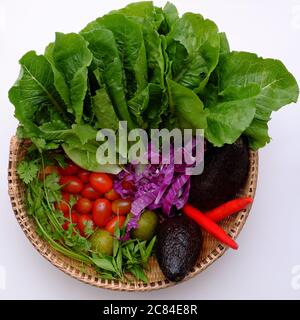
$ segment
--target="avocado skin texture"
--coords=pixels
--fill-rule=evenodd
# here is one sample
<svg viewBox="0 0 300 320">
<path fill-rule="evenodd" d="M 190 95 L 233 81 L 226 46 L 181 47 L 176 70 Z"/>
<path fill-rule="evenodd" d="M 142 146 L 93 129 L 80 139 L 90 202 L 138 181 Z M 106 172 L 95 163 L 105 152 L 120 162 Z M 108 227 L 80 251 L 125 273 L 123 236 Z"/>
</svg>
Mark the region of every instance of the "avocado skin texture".
<svg viewBox="0 0 300 320">
<path fill-rule="evenodd" d="M 249 151 L 248 142 L 246 137 L 241 137 L 233 144 L 229 145 L 225 145 L 222 147 L 214 147 L 208 142 L 204 157 L 204 169 L 203 173 L 199 175 L 195 175 L 191 177 L 191 184 L 189 200 L 190 204 L 203 211 L 206 211 L 216 207 L 236 197 L 237 194 L 244 185 L 248 175 L 249 165 Z"/>
<path fill-rule="evenodd" d="M 192 220 L 184 216 L 177 216 L 168 219 L 160 225 L 157 237 L 156 256 L 157 260 L 162 271 L 168 280 L 177 282 L 184 278 L 195 264 L 199 256 L 202 245 L 202 233 L 200 227 Z"/>
</svg>

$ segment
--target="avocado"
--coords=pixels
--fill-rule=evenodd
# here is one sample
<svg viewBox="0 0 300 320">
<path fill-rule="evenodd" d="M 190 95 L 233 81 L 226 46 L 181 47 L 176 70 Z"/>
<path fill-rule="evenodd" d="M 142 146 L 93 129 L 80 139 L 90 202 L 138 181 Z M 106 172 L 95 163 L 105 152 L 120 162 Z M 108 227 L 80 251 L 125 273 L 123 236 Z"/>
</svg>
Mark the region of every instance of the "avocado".
<svg viewBox="0 0 300 320">
<path fill-rule="evenodd" d="M 166 220 L 160 225 L 157 237 L 156 256 L 160 267 L 164 275 L 171 281 L 179 281 L 184 278 L 195 264 L 199 256 L 202 245 L 202 233 L 200 227 L 191 219 L 185 216 L 176 216 Z"/>
<path fill-rule="evenodd" d="M 213 147 L 211 144 L 207 143 L 207 148 L 204 155 L 204 169 L 203 174 L 191 176 L 191 185 L 189 199 L 190 203 L 201 210 L 206 211 L 216 207 L 236 197 L 237 194 L 244 185 L 248 175 L 249 165 L 249 151 L 248 142 L 246 137 L 241 137 L 233 144 L 220 147 Z"/>
</svg>

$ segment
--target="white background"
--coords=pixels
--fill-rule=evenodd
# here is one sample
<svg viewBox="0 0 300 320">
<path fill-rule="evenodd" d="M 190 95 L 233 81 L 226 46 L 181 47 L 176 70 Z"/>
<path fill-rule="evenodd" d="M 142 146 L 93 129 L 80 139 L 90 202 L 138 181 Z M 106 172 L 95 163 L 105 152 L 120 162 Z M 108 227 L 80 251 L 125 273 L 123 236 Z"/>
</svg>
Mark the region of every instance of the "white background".
<svg viewBox="0 0 300 320">
<path fill-rule="evenodd" d="M 258 187 L 254 205 L 249 218 L 238 240 L 240 248 L 237 252 L 229 251 L 203 273 L 193 279 L 172 288 L 146 293 L 120 293 L 91 287 L 69 277 L 51 265 L 37 253 L 23 234 L 14 217 L 7 194 L 7 170 L 9 139 L 14 134 L 17 124 L 13 117 L 13 108 L 7 98 L 7 91 L 17 78 L 19 70 L 18 59 L 29 50 L 34 49 L 41 53 L 46 45 L 53 40 L 55 31 L 67 32 L 78 31 L 90 21 L 113 9 L 121 7 L 131 1 L 97 0 L 76 1 L 60 0 L 0 0 L 0 106 L 1 110 L 0 135 L 1 142 L 0 167 L 0 299 L 7 299 L 148 299 L 262 299 L 267 298 L 300 299 L 300 289 L 295 277 L 293 286 L 293 267 L 300 265 L 300 195 L 299 191 L 300 153 L 300 108 L 299 103 L 287 107 L 272 116 L 270 131 L 273 141 L 260 152 L 260 170 Z M 300 82 L 300 0 L 178 0 L 174 1 L 180 12 L 190 11 L 199 12 L 216 22 L 220 29 L 227 32 L 232 49 L 255 52 L 262 56 L 281 59 Z M 155 1 L 157 5 L 163 5 L 165 1 Z M 5 282 L 3 275 L 5 269 L 6 273 Z"/>
</svg>

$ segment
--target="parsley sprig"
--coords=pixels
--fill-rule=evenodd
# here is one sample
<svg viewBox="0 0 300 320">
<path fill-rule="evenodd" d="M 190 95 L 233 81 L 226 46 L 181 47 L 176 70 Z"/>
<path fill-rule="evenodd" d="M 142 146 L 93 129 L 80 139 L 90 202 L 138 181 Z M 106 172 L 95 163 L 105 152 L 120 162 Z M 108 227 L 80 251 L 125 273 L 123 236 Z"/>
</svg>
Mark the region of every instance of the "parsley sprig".
<svg viewBox="0 0 300 320">
<path fill-rule="evenodd" d="M 17 172 L 21 180 L 26 184 L 28 184 L 33 181 L 36 177 L 39 170 L 39 168 L 36 162 L 34 161 L 30 161 L 30 162 L 23 160 L 23 162 L 22 160 L 18 166 L 17 171 Z"/>
</svg>

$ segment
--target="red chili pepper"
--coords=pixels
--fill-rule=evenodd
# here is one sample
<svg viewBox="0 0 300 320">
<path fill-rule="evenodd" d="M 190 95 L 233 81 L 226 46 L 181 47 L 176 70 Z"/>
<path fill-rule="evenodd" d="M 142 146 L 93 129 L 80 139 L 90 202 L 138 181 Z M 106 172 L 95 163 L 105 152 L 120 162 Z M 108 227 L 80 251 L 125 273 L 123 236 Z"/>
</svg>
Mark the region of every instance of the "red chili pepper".
<svg viewBox="0 0 300 320">
<path fill-rule="evenodd" d="M 229 237 L 226 232 L 213 221 L 200 211 L 189 204 L 186 204 L 182 209 L 185 214 L 196 222 L 204 229 L 211 234 L 220 241 L 233 249 L 238 249 L 238 245 L 233 239 Z"/>
<path fill-rule="evenodd" d="M 226 218 L 231 215 L 240 211 L 245 208 L 251 203 L 253 202 L 253 199 L 249 197 L 246 197 L 242 198 L 238 198 L 227 202 L 214 209 L 211 210 L 205 213 L 206 217 L 210 219 L 215 222 L 218 222 Z"/>
</svg>

